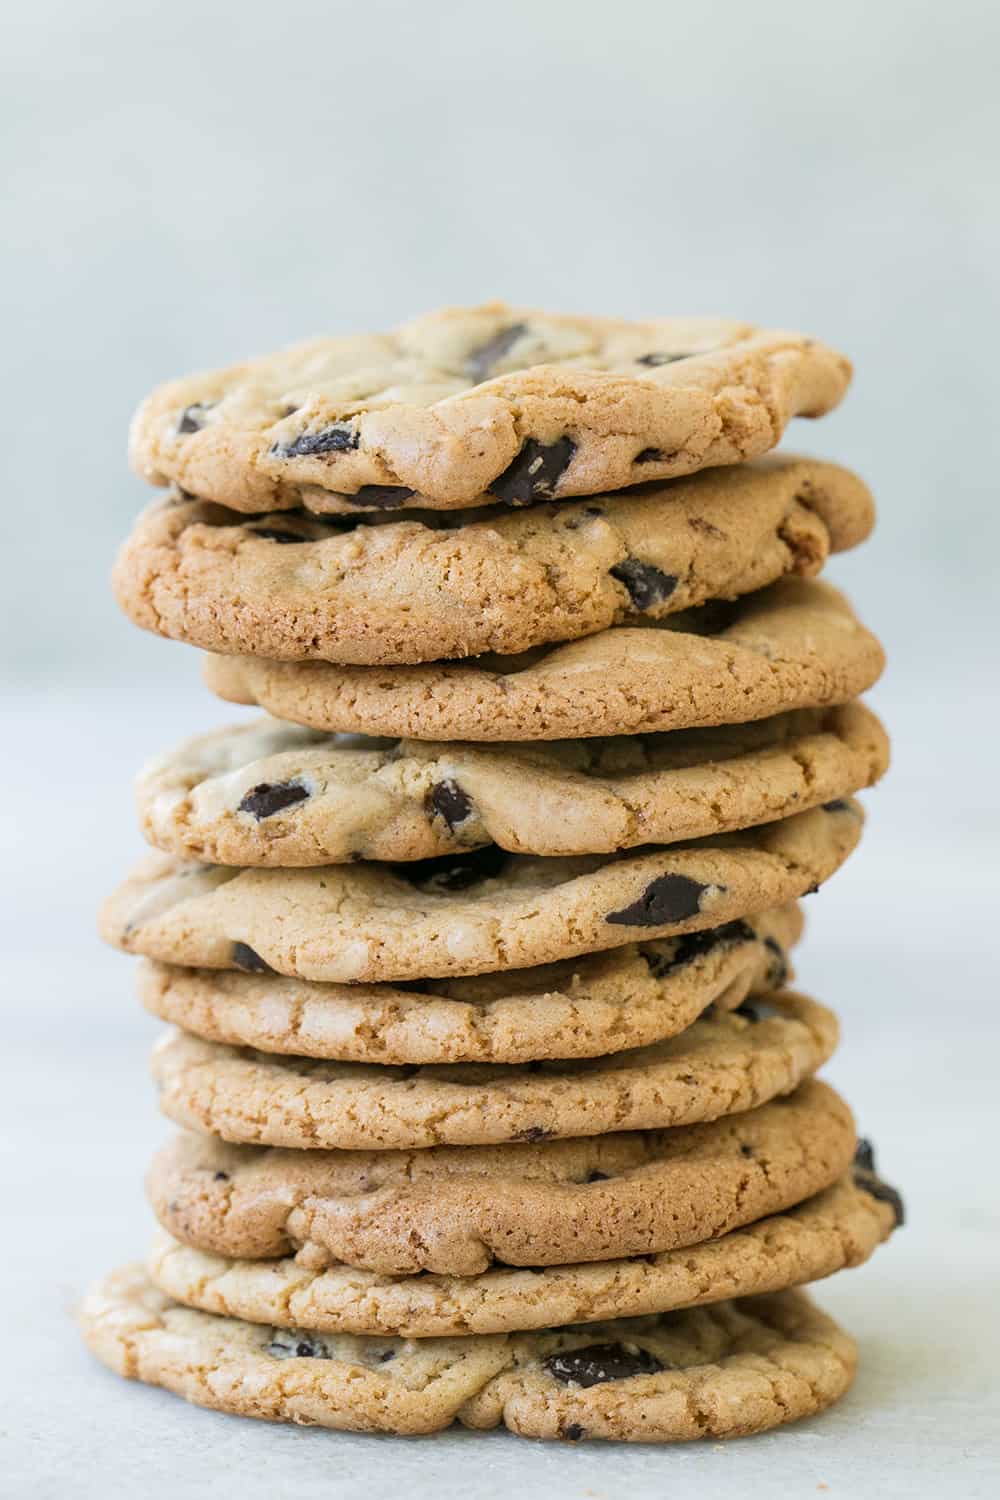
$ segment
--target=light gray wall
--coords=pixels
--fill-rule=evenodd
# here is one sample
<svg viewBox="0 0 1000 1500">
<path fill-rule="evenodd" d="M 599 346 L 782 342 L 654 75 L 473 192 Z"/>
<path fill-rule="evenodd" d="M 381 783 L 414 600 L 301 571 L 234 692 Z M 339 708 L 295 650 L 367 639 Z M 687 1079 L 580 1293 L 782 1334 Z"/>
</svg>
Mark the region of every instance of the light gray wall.
<svg viewBox="0 0 1000 1500">
<path fill-rule="evenodd" d="M 979 584 L 998 546 L 996 395 L 998 204 L 996 185 L 998 7 L 982 1 L 861 0 L 678 4 L 655 0 L 564 0 L 215 3 L 211 0 L 35 0 L 7 11 L 4 70 L 5 230 L 5 570 L 3 650 L 13 674 L 193 673 L 189 655 L 145 640 L 118 620 L 105 587 L 111 553 L 146 493 L 124 466 L 124 432 L 133 404 L 156 381 L 321 331 L 375 327 L 442 303 L 498 296 L 565 309 L 632 315 L 704 310 L 805 328 L 842 346 L 857 360 L 856 385 L 844 411 L 819 425 L 797 424 L 791 442 L 854 464 L 874 483 L 883 513 L 878 542 L 837 568 L 892 648 L 898 671 L 920 673 L 980 640 L 991 599 Z"/>
</svg>

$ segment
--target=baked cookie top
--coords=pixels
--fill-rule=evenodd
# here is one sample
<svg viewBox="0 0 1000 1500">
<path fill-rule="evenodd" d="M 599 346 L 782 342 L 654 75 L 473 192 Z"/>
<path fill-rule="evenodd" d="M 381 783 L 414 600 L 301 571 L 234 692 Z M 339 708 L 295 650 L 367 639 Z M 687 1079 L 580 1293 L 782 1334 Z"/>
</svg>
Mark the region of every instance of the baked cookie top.
<svg viewBox="0 0 1000 1500">
<path fill-rule="evenodd" d="M 105 904 L 100 917 L 101 934 L 113 945 L 160 961 L 202 967 L 284 973 L 298 978 L 337 982 L 419 979 L 528 967 L 646 939 L 710 928 L 788 902 L 816 888 L 843 862 L 860 838 L 862 815 L 857 802 L 846 799 L 753 829 L 682 844 L 609 856 L 553 858 L 505 854 L 498 846 L 409 864 L 326 865 L 308 869 L 247 870 L 187 863 L 159 853 L 148 856 Z"/>
<path fill-rule="evenodd" d="M 676 1126 L 749 1109 L 794 1088 L 827 1060 L 836 1046 L 838 1027 L 832 1012 L 801 995 L 782 990 L 731 1012 L 711 1008 L 680 1034 L 646 1047 L 597 1058 L 539 1061 L 520 1066 L 465 1063 L 394 1067 L 281 1056 L 210 1042 L 183 1032 L 167 1033 L 153 1053 L 153 1071 L 162 1111 L 177 1124 L 234 1142 L 305 1149 L 420 1149 L 442 1144 L 474 1146 Z"/>
<path fill-rule="evenodd" d="M 243 1259 L 273 1258 L 295 1253 L 300 1264 L 317 1270 L 334 1262 L 392 1276 L 426 1271 L 457 1276 L 478 1275 L 495 1262 L 528 1267 L 598 1261 L 657 1252 L 708 1240 L 797 1203 L 833 1184 L 851 1167 L 858 1141 L 849 1107 L 831 1088 L 813 1078 L 794 1091 L 749 1111 L 673 1128 L 487 1146 L 441 1146 L 412 1150 L 271 1149 L 226 1143 L 214 1136 L 180 1135 L 157 1153 L 146 1185 L 156 1217 L 174 1239 L 214 1254 Z"/>
<path fill-rule="evenodd" d="M 576 503 L 538 505 L 519 511 L 416 512 L 372 518 L 318 518 L 303 511 L 248 517 L 213 504 L 175 498 L 145 511 L 118 557 L 112 580 L 125 614 L 142 627 L 210 650 L 284 660 L 328 660 L 348 664 L 405 664 L 497 652 L 515 653 L 552 641 L 575 639 L 640 616 L 654 619 L 715 599 L 747 594 L 788 574 L 813 576 L 831 552 L 854 546 L 870 532 L 875 508 L 866 486 L 848 471 L 818 460 L 771 458 L 754 465 L 710 470 L 687 479 Z"/>
<path fill-rule="evenodd" d="M 445 1337 L 504 1332 L 651 1314 L 797 1286 L 863 1263 L 892 1232 L 897 1221 L 892 1205 L 846 1174 L 833 1186 L 791 1208 L 702 1243 L 647 1256 L 553 1267 L 495 1268 L 471 1277 L 433 1275 L 390 1277 L 339 1265 L 314 1269 L 295 1258 L 262 1261 L 216 1256 L 185 1246 L 161 1231 L 146 1264 L 151 1278 L 168 1296 L 205 1311 L 262 1323 L 292 1322 L 297 1328 L 372 1336 Z"/>
<path fill-rule="evenodd" d="M 529 1063 L 538 1059 L 603 1056 L 654 1043 L 683 1031 L 711 1005 L 725 1011 L 785 983 L 790 976 L 787 951 L 799 938 L 802 921 L 797 905 L 793 904 L 701 932 L 636 944 L 540 967 L 400 986 L 318 983 L 272 974 L 187 968 L 144 961 L 139 970 L 139 995 L 151 1013 L 207 1040 L 280 1054 L 379 1064 L 484 1063 Z"/>
<path fill-rule="evenodd" d="M 843 797 L 873 784 L 888 766 L 888 740 L 878 719 L 859 702 L 828 709 L 804 709 L 741 725 L 576 741 L 486 745 L 410 740 L 378 741 L 336 736 L 268 718 L 200 736 L 156 757 L 136 778 L 136 800 L 143 833 L 152 845 L 181 857 L 231 865 L 294 867 L 363 860 L 410 861 L 495 844 L 512 852 L 553 856 L 616 851 L 649 843 L 668 843 L 740 829 Z"/>
<path fill-rule="evenodd" d="M 428 740 L 525 741 L 632 734 L 753 721 L 792 709 L 842 703 L 866 691 L 879 677 L 885 660 L 881 646 L 857 619 L 844 596 L 824 581 L 789 578 L 732 602 L 717 602 L 657 620 L 641 618 L 571 643 L 539 647 L 516 656 L 485 655 L 466 662 L 440 662 L 417 666 L 345 666 L 322 662 L 274 662 L 251 656 L 207 656 L 204 676 L 210 689 L 229 701 L 257 705 L 280 718 L 326 730 Z"/>
<path fill-rule="evenodd" d="M 152 483 L 175 482 L 192 495 L 251 512 L 301 506 L 323 512 L 417 505 L 452 509 L 492 500 L 511 505 L 609 490 L 757 457 L 775 446 L 793 415 L 820 416 L 840 403 L 852 372 L 846 358 L 802 334 L 757 329 L 752 324 L 716 319 L 671 318 L 640 322 L 549 314 L 496 304 L 432 313 L 384 334 L 322 338 L 236 366 L 171 382 L 153 391 L 133 419 L 129 449 L 135 470 Z"/>
<path fill-rule="evenodd" d="M 841 1396 L 853 1377 L 857 1354 L 853 1342 L 799 1290 L 655 1315 L 518 1334 L 415 1341 L 327 1334 L 250 1323 L 186 1308 L 157 1289 L 141 1267 L 128 1267 L 107 1277 L 91 1290 L 79 1314 L 83 1338 L 95 1356 L 124 1376 L 167 1388 L 196 1404 L 255 1418 L 365 1432 L 430 1433 L 457 1421 L 474 1429 L 504 1425 L 520 1435 L 578 1441 L 585 1438 L 650 1442 L 747 1435 L 817 1412 Z"/>
</svg>

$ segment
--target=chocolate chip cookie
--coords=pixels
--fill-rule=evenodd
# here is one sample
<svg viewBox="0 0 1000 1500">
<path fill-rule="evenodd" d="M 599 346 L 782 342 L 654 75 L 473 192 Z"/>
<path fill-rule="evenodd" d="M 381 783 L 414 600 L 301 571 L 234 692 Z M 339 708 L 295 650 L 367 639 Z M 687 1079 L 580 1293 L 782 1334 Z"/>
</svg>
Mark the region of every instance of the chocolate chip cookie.
<svg viewBox="0 0 1000 1500">
<path fill-rule="evenodd" d="M 850 471 L 814 459 L 772 458 L 753 465 L 706 471 L 689 479 L 571 504 L 533 506 L 523 511 L 417 512 L 371 518 L 318 518 L 303 512 L 247 517 L 217 505 L 178 498 L 147 509 L 120 554 L 114 572 L 114 589 L 125 614 L 145 629 L 210 650 L 291 661 L 324 660 L 348 664 L 407 664 L 497 652 L 513 654 L 547 642 L 574 639 L 641 617 L 655 619 L 719 598 L 729 599 L 754 591 L 787 574 L 815 575 L 830 553 L 858 544 L 869 533 L 875 512 L 869 491 Z"/>
<path fill-rule="evenodd" d="M 300 505 L 321 512 L 394 509 L 411 504 L 439 508 L 463 507 L 489 500 L 512 506 L 609 490 L 757 457 L 775 446 L 792 415 L 820 416 L 840 403 L 851 377 L 850 362 L 814 339 L 725 320 L 678 318 L 640 322 L 556 315 L 495 304 L 432 313 L 385 334 L 320 338 L 271 356 L 163 385 L 144 402 L 133 420 L 130 448 L 134 468 L 151 483 L 175 482 L 192 495 L 252 513 Z"/>
</svg>

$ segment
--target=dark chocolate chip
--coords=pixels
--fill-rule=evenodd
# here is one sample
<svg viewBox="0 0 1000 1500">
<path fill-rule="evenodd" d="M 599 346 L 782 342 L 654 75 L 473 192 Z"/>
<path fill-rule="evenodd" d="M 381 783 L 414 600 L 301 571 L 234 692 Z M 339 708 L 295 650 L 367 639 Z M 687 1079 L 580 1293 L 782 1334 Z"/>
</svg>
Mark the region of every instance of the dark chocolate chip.
<svg viewBox="0 0 1000 1500">
<path fill-rule="evenodd" d="M 485 343 L 470 353 L 466 358 L 465 369 L 468 378 L 476 383 L 486 380 L 493 366 L 505 356 L 527 330 L 527 324 L 517 323 L 501 330 Z"/>
<path fill-rule="evenodd" d="M 480 849 L 401 864 L 396 864 L 393 868 L 397 874 L 419 888 L 431 891 L 459 891 L 497 875 L 507 863 L 508 854 L 496 845 L 488 845 Z"/>
<path fill-rule="evenodd" d="M 608 914 L 605 921 L 619 925 L 648 926 L 660 926 L 684 920 L 699 913 L 701 900 L 710 887 L 687 876 L 675 874 L 666 874 L 655 879 L 645 889 L 640 897 L 622 910 Z"/>
<path fill-rule="evenodd" d="M 239 969 L 249 972 L 271 973 L 275 972 L 268 963 L 246 943 L 238 941 L 233 943 L 232 956 L 232 961 Z"/>
<path fill-rule="evenodd" d="M 230 1181 L 230 1174 L 221 1170 L 217 1170 L 213 1176 L 213 1181 Z"/>
<path fill-rule="evenodd" d="M 217 403 L 209 402 L 207 403 L 194 403 L 185 408 L 180 417 L 177 428 L 178 434 L 189 434 L 200 430 L 205 426 L 204 415 Z"/>
<path fill-rule="evenodd" d="M 652 352 L 638 358 L 635 362 L 650 367 L 658 367 L 687 359 L 694 356 L 690 353 Z"/>
<path fill-rule="evenodd" d="M 318 1358 L 327 1359 L 331 1357 L 324 1343 L 310 1335 L 293 1330 L 276 1329 L 272 1338 L 265 1347 L 267 1353 L 278 1359 L 301 1358 Z"/>
<path fill-rule="evenodd" d="M 748 1159 L 753 1158 L 754 1154 L 753 1148 L 748 1143 L 741 1143 L 740 1148 L 740 1152 L 743 1157 Z"/>
<path fill-rule="evenodd" d="M 377 1357 L 377 1362 L 383 1364 L 391 1361 L 396 1358 L 396 1351 L 390 1349 L 381 1351 Z"/>
<path fill-rule="evenodd" d="M 583 1438 L 585 1430 L 579 1423 L 569 1423 L 562 1431 L 562 1437 L 567 1440 L 573 1442 L 577 1442 Z"/>
<path fill-rule="evenodd" d="M 354 427 L 346 423 L 337 423 L 315 432 L 303 432 L 289 443 L 275 442 L 270 453 L 283 458 L 292 458 L 321 455 L 332 452 L 343 452 L 355 450 L 359 445 L 359 435 Z"/>
<path fill-rule="evenodd" d="M 826 803 L 822 804 L 823 810 L 832 813 L 842 812 L 850 810 L 851 805 L 845 798 L 839 798 Z"/>
<path fill-rule="evenodd" d="M 781 946 L 776 939 L 769 935 L 764 940 L 765 946 L 772 955 L 772 960 L 769 965 L 766 978 L 769 985 L 774 988 L 780 988 L 786 983 L 789 972 L 789 968 L 785 953 Z"/>
<path fill-rule="evenodd" d="M 371 484 L 362 487 L 357 491 L 342 497 L 348 504 L 361 508 L 378 509 L 382 510 L 400 508 L 416 493 L 413 489 L 401 486 Z"/>
<path fill-rule="evenodd" d="M 554 1133 L 552 1130 L 537 1126 L 531 1126 L 524 1130 L 516 1133 L 512 1138 L 513 1141 L 521 1141 L 534 1143 L 551 1138 Z"/>
<path fill-rule="evenodd" d="M 677 576 L 666 573 L 654 566 L 634 558 L 628 558 L 610 569 L 610 575 L 624 584 L 636 609 L 647 610 L 669 598 L 676 589 L 678 581 Z"/>
<path fill-rule="evenodd" d="M 862 1170 L 873 1173 L 877 1171 L 874 1147 L 870 1139 L 866 1138 L 859 1138 L 856 1149 L 854 1160 L 854 1166 Z"/>
<path fill-rule="evenodd" d="M 553 498 L 555 486 L 576 453 L 576 443 L 568 437 L 562 437 L 552 444 L 544 445 L 533 438 L 526 439 L 520 450 L 506 470 L 489 485 L 489 493 L 505 504 L 512 506 L 524 506 L 536 500 Z"/>
<path fill-rule="evenodd" d="M 597 1343 L 583 1347 L 554 1353 L 542 1361 L 543 1366 L 552 1377 L 561 1383 L 589 1387 L 602 1383 L 656 1373 L 668 1367 L 649 1351 L 635 1346 L 631 1350 L 620 1343 Z"/>
<path fill-rule="evenodd" d="M 453 829 L 468 818 L 472 810 L 471 799 L 454 779 L 448 778 L 433 785 L 427 794 L 426 803 L 429 810 L 441 816 L 449 827 Z"/>
<path fill-rule="evenodd" d="M 275 527 L 248 527 L 248 531 L 254 535 L 281 544 L 302 544 L 314 540 L 308 536 L 289 530 Z"/>
<path fill-rule="evenodd" d="M 595 1169 L 589 1173 L 586 1179 L 587 1184 L 605 1180 L 610 1180 L 610 1174 Z"/>
<path fill-rule="evenodd" d="M 687 934 L 668 941 L 670 953 L 659 952 L 657 948 L 642 949 L 643 956 L 654 976 L 661 977 L 708 953 L 733 946 L 739 943 L 754 941 L 756 935 L 752 927 L 745 921 L 737 920 L 721 926 Z"/>
<path fill-rule="evenodd" d="M 820 886 L 819 882 L 815 882 L 802 894 L 806 895 L 810 895 L 818 893 Z"/>
<path fill-rule="evenodd" d="M 242 799 L 238 805 L 237 811 L 251 814 L 258 822 L 302 801 L 307 800 L 310 794 L 307 788 L 300 782 L 292 780 L 284 783 L 261 783 L 252 788 Z"/>
</svg>

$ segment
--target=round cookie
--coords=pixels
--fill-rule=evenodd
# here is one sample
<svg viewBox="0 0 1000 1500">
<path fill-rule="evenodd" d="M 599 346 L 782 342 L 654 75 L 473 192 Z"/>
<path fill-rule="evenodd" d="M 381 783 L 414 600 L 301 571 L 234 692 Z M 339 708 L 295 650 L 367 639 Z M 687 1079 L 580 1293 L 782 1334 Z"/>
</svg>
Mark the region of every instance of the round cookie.
<svg viewBox="0 0 1000 1500">
<path fill-rule="evenodd" d="M 419 666 L 341 666 L 323 662 L 274 662 L 250 656 L 207 656 L 204 677 L 210 689 L 228 701 L 258 705 L 279 718 L 321 729 L 430 740 L 543 740 L 639 733 L 748 722 L 792 709 L 844 703 L 867 690 L 878 679 L 885 661 L 881 645 L 856 618 L 844 597 L 820 579 L 786 579 L 730 603 L 719 602 L 658 620 L 642 619 L 566 644 L 538 648 L 514 657 L 486 655 L 467 662 L 440 662 Z"/>
<path fill-rule="evenodd" d="M 681 1125 L 745 1110 L 793 1089 L 827 1060 L 837 1044 L 838 1028 L 832 1012 L 803 996 L 783 990 L 732 1012 L 710 1010 L 677 1037 L 605 1058 L 539 1061 L 524 1066 L 464 1064 L 395 1067 L 273 1055 L 211 1042 L 180 1032 L 167 1033 L 153 1052 L 153 1070 L 162 1111 L 178 1124 L 235 1142 L 308 1149 L 425 1148 L 441 1144 L 485 1145 Z"/>
<path fill-rule="evenodd" d="M 129 452 L 136 471 L 155 485 L 173 481 L 193 495 L 254 513 L 302 505 L 320 512 L 394 509 L 407 504 L 446 509 L 494 500 L 512 506 L 623 487 L 750 459 L 775 447 L 792 415 L 820 416 L 840 403 L 851 377 L 850 362 L 814 339 L 726 320 L 679 318 L 641 322 L 557 315 L 493 304 L 429 314 L 386 334 L 323 338 L 247 363 L 174 381 L 155 390 L 135 414 Z"/>
<path fill-rule="evenodd" d="M 144 961 L 139 968 L 139 995 L 151 1013 L 207 1040 L 274 1053 L 378 1064 L 525 1063 L 538 1059 L 601 1056 L 648 1045 L 683 1031 L 710 1005 L 733 1010 L 749 996 L 782 985 L 790 975 L 786 954 L 802 932 L 799 908 L 791 905 L 699 933 L 639 944 L 542 967 L 447 980 L 406 989 L 383 986 L 321 984 L 279 976 L 181 968 Z"/>
<path fill-rule="evenodd" d="M 436 1147 L 415 1151 L 267 1149 L 227 1144 L 215 1137 L 179 1136 L 158 1153 L 146 1178 L 150 1201 L 163 1227 L 177 1240 L 213 1254 L 241 1259 L 273 1259 L 296 1253 L 300 1264 L 316 1271 L 336 1262 L 387 1275 L 410 1275 L 423 1271 L 456 1276 L 479 1275 L 494 1261 L 531 1268 L 650 1254 L 712 1239 L 802 1201 L 836 1182 L 851 1167 L 856 1147 L 855 1125 L 845 1102 L 827 1085 L 810 1079 L 796 1091 L 748 1111 L 692 1126 L 486 1147 Z"/>
<path fill-rule="evenodd" d="M 291 1258 L 278 1261 L 233 1260 L 192 1249 L 161 1233 L 146 1263 L 151 1279 L 167 1296 L 204 1311 L 263 1323 L 292 1322 L 297 1328 L 372 1336 L 449 1337 L 533 1329 L 621 1317 L 642 1316 L 805 1284 L 866 1262 L 897 1224 L 893 1208 L 845 1176 L 838 1183 L 791 1209 L 703 1243 L 650 1256 L 547 1268 L 494 1269 L 475 1277 L 419 1276 L 394 1279 L 343 1266 L 313 1270 Z"/>
<path fill-rule="evenodd" d="M 102 907 L 100 932 L 111 945 L 168 963 L 280 973 L 312 980 L 342 982 L 420 979 L 529 967 L 632 942 L 718 926 L 797 898 L 816 888 L 837 869 L 859 841 L 863 817 L 857 802 L 843 800 L 744 832 L 617 857 L 593 856 L 559 859 L 505 854 L 496 847 L 403 865 L 335 865 L 295 870 L 247 870 L 183 863 L 161 853 L 148 856 Z"/>
<path fill-rule="evenodd" d="M 729 599 L 760 588 L 787 574 L 815 575 L 829 555 L 863 541 L 873 525 L 874 505 L 866 486 L 848 471 L 818 460 L 785 458 L 704 472 L 688 479 L 571 504 L 454 513 L 457 518 L 433 512 L 322 520 L 299 512 L 249 518 L 214 504 L 177 498 L 146 510 L 119 555 L 112 578 L 117 599 L 130 620 L 148 630 L 215 651 L 292 661 L 324 660 L 350 664 L 406 664 L 498 652 L 516 653 L 545 642 L 575 639 L 640 616 L 656 618 L 719 598 Z"/>
<path fill-rule="evenodd" d="M 490 1428 L 503 1424 L 518 1435 L 578 1441 L 585 1438 L 649 1442 L 746 1435 L 815 1413 L 835 1401 L 851 1384 L 857 1359 L 854 1342 L 798 1290 L 658 1315 L 519 1334 L 411 1341 L 314 1334 L 220 1317 L 186 1308 L 158 1291 L 140 1266 L 112 1273 L 91 1290 L 80 1311 L 81 1334 L 91 1351 L 118 1374 L 172 1390 L 195 1404 L 246 1416 L 360 1432 L 430 1433 L 458 1421 L 467 1427 Z"/>
<path fill-rule="evenodd" d="M 889 743 L 879 720 L 859 702 L 829 709 L 803 709 L 746 724 L 608 739 L 488 746 L 408 740 L 385 743 L 338 738 L 269 718 L 203 735 L 155 758 L 135 783 L 139 819 L 148 842 L 177 856 L 233 865 L 295 867 L 350 861 L 424 859 L 493 842 L 513 852 L 551 856 L 614 851 L 650 843 L 669 843 L 744 828 L 849 795 L 876 782 L 888 765 Z"/>
</svg>

